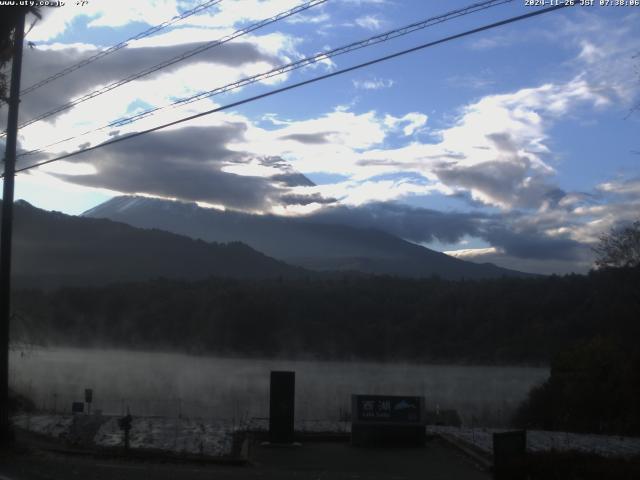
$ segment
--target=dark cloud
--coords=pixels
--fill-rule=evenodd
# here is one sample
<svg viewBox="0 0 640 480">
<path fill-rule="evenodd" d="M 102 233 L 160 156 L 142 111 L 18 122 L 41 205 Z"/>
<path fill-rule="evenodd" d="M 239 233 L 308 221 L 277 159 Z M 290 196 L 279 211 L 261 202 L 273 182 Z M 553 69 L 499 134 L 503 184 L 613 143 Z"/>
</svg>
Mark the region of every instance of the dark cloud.
<svg viewBox="0 0 640 480">
<path fill-rule="evenodd" d="M 523 259 L 578 261 L 584 258 L 585 252 L 589 247 L 581 243 L 566 237 L 551 237 L 536 229 L 512 230 L 503 223 L 487 228 L 481 236 L 494 246 L 503 249 L 506 254 Z"/>
<path fill-rule="evenodd" d="M 100 187 L 131 194 L 139 192 L 168 197 L 175 197 L 191 201 L 200 201 L 224 205 L 231 208 L 251 210 L 261 209 L 280 196 L 283 190 L 267 178 L 238 175 L 221 171 L 225 165 L 248 162 L 250 158 L 244 153 L 229 150 L 225 144 L 242 138 L 245 128 L 244 124 L 234 124 L 216 127 L 192 127 L 146 135 L 104 148 L 75 158 L 75 161 L 89 161 L 99 172 L 94 175 L 57 175 L 67 181 L 93 187 Z"/>
<path fill-rule="evenodd" d="M 516 192 L 529 167 L 529 162 L 522 157 L 517 163 L 510 163 L 498 161 L 489 161 L 470 166 L 462 166 L 455 164 L 445 164 L 433 171 L 444 184 L 460 186 L 470 190 L 478 190 L 497 200 L 506 203 L 512 203 Z"/>
<path fill-rule="evenodd" d="M 281 139 L 286 140 L 293 140 L 305 144 L 326 144 L 330 142 L 330 140 L 328 137 L 337 132 L 317 132 L 319 133 L 299 134 L 291 134 L 280 137 Z"/>
<path fill-rule="evenodd" d="M 502 251 L 513 260 L 541 260 L 575 262 L 583 261 L 590 256 L 590 247 L 567 237 L 552 237 L 544 233 L 543 228 L 530 221 L 525 227 L 519 226 L 523 218 L 529 218 L 527 214 L 515 212 L 511 213 L 489 214 L 478 212 L 461 213 L 457 212 L 444 212 L 392 203 L 375 203 L 357 207 L 338 206 L 325 208 L 309 216 L 311 220 L 326 223 L 336 223 L 365 228 L 376 228 L 417 243 L 429 243 L 437 240 L 444 243 L 457 243 L 466 236 L 481 238 Z"/>
<path fill-rule="evenodd" d="M 416 168 L 420 169 L 425 166 L 419 161 L 412 163 L 389 159 L 361 159 L 356 162 L 357 165 L 364 166 L 386 166 L 397 167 L 404 170 L 411 168 Z M 438 160 L 449 160 L 464 160 L 468 157 L 462 153 L 448 152 L 445 152 L 434 155 L 427 155 L 422 157 L 423 159 Z"/>
<path fill-rule="evenodd" d="M 125 48 L 88 65 L 31 93 L 24 95 L 21 104 L 21 121 L 25 121 L 42 113 L 46 112 L 100 87 L 122 79 L 179 55 L 198 46 L 203 43 L 161 47 Z M 190 64 L 206 62 L 236 67 L 246 63 L 262 61 L 275 65 L 280 62 L 276 57 L 263 53 L 255 45 L 244 42 L 234 42 L 221 45 L 144 77 L 139 81 L 147 81 Z M 76 48 L 70 48 L 59 50 L 36 49 L 25 49 L 22 79 L 22 85 L 26 88 L 62 69 L 96 54 L 98 50 L 83 51 Z M 214 78 L 211 88 L 217 86 Z"/>
<path fill-rule="evenodd" d="M 351 207 L 339 206 L 326 208 L 308 217 L 313 220 L 325 223 L 338 223 L 363 228 L 376 228 L 414 242 L 431 242 L 435 240 L 451 243 L 459 241 L 466 235 L 479 235 L 479 219 L 485 217 L 481 214 L 449 213 L 422 208 L 416 208 L 394 203 L 373 203 L 358 207 Z"/>
<path fill-rule="evenodd" d="M 338 202 L 335 198 L 324 198 L 320 193 L 315 193 L 310 195 L 296 194 L 287 194 L 280 197 L 280 201 L 288 205 L 308 205 L 313 203 L 322 204 L 330 204 Z"/>
<path fill-rule="evenodd" d="M 434 172 L 441 181 L 447 185 L 481 192 L 493 202 L 516 208 L 537 208 L 546 200 L 552 200 L 556 202 L 564 196 L 564 192 L 556 187 L 547 183 L 547 177 L 532 172 L 530 159 L 525 156 L 514 155 L 507 160 L 488 161 L 469 166 L 452 163 L 445 163 L 434 169 Z M 506 149 L 510 146 L 505 142 L 501 147 Z"/>
<path fill-rule="evenodd" d="M 499 151 L 510 154 L 516 154 L 519 148 L 517 144 L 513 138 L 509 133 L 494 133 L 485 136 Z"/>
<path fill-rule="evenodd" d="M 278 156 L 266 156 L 259 159 L 261 165 L 268 167 L 280 169 L 281 173 L 269 177 L 272 181 L 281 183 L 283 185 L 288 187 L 305 186 L 315 186 L 315 184 L 308 178 L 293 168 L 290 163 Z"/>
<path fill-rule="evenodd" d="M 304 175 L 296 172 L 291 173 L 286 173 L 274 175 L 270 177 L 272 181 L 273 180 L 281 183 L 289 187 L 304 186 L 315 186 L 315 184 L 308 178 Z"/>
<path fill-rule="evenodd" d="M 388 159 L 361 159 L 356 162 L 357 165 L 362 166 L 407 166 L 407 164 L 399 161 Z"/>
</svg>

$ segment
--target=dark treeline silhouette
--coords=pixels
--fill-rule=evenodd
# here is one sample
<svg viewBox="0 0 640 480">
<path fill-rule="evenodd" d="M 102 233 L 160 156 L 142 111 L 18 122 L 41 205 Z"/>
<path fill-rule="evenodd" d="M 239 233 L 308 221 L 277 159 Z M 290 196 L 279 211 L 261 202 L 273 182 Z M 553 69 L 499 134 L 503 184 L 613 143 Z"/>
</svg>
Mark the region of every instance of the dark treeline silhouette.
<svg viewBox="0 0 640 480">
<path fill-rule="evenodd" d="M 597 337 L 579 345 L 558 353 L 552 362 L 550 378 L 543 384 L 532 389 L 527 400 L 523 402 L 514 417 L 514 422 L 518 427 L 581 432 L 590 432 L 612 434 L 640 435 L 640 352 L 636 349 L 625 348 L 618 339 Z"/>
<path fill-rule="evenodd" d="M 509 278 L 480 281 L 448 281 L 435 278 L 422 280 L 350 275 L 262 280 L 216 279 L 194 282 L 163 280 L 98 287 L 66 288 L 54 291 L 22 290 L 15 293 L 15 338 L 38 343 L 170 350 L 223 355 L 313 357 L 329 359 L 357 359 L 496 364 L 548 364 L 556 354 L 597 337 L 610 339 L 619 348 L 634 351 L 640 332 L 640 267 L 597 271 L 585 276 L 576 275 L 518 279 Z"/>
</svg>

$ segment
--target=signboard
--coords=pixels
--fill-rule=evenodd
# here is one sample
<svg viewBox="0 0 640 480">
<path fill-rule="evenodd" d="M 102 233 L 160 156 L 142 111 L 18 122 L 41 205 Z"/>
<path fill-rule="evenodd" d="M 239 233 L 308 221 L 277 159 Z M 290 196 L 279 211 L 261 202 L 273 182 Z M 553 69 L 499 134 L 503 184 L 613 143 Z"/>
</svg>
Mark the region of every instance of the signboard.
<svg viewBox="0 0 640 480">
<path fill-rule="evenodd" d="M 351 444 L 357 446 L 378 446 L 382 445 L 403 446 L 417 446 L 424 445 L 426 432 L 424 424 L 424 397 L 408 396 L 359 395 L 352 395 L 352 427 Z"/>
<path fill-rule="evenodd" d="M 72 413 L 83 413 L 84 411 L 84 403 L 82 402 L 73 402 L 72 405 Z"/>
<path fill-rule="evenodd" d="M 354 421 L 369 423 L 374 422 L 416 424 L 422 423 L 423 419 L 423 397 L 409 396 L 356 395 L 352 395 L 352 412 Z"/>
<path fill-rule="evenodd" d="M 285 371 L 272 371 L 270 378 L 270 402 L 269 425 L 269 440 L 273 443 L 293 443 L 294 437 L 294 422 L 295 378 L 295 372 Z"/>
</svg>

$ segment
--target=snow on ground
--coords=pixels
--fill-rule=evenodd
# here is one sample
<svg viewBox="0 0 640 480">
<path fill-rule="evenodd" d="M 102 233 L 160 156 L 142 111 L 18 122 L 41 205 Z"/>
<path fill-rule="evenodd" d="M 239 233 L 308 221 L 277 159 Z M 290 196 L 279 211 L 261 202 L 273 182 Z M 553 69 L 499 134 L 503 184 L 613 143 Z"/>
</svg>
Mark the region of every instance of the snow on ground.
<svg viewBox="0 0 640 480">
<path fill-rule="evenodd" d="M 130 435 L 130 448 L 153 449 L 181 453 L 196 454 L 219 457 L 232 455 L 234 426 L 232 421 L 218 421 L 191 419 L 140 417 L 133 419 Z M 118 419 L 112 417 L 101 426 L 94 439 L 95 445 L 108 447 L 119 446 L 123 445 L 123 434 L 118 425 Z"/>
<path fill-rule="evenodd" d="M 305 433 L 350 433 L 351 429 L 351 422 L 323 420 L 296 420 L 294 424 L 294 428 L 296 432 Z M 269 427 L 269 422 L 268 418 L 250 418 L 239 427 L 241 430 L 258 432 L 263 431 L 267 431 Z"/>
<path fill-rule="evenodd" d="M 57 415 L 32 415 L 22 414 L 12 418 L 14 425 L 23 429 L 37 433 L 57 438 L 69 433 L 71 426 L 73 422 L 73 418 L 69 416 Z"/>
<path fill-rule="evenodd" d="M 232 455 L 234 433 L 240 431 L 268 431 L 268 418 L 250 418 L 238 423 L 228 420 L 150 417 L 134 417 L 130 434 L 130 447 L 136 449 L 154 449 L 178 453 L 199 454 L 216 457 Z M 527 434 L 527 449 L 533 452 L 574 450 L 608 456 L 628 457 L 640 454 L 640 438 L 529 430 Z M 21 415 L 13 417 L 14 424 L 20 428 L 57 438 L 67 438 L 73 424 L 73 417 L 60 415 Z M 492 456 L 492 433 L 507 430 L 434 426 L 427 426 L 427 432 L 445 434 L 475 446 Z M 104 421 L 94 437 L 94 444 L 103 447 L 123 446 L 123 434 L 118 425 L 118 417 L 103 417 Z M 350 422 L 311 420 L 296 420 L 294 430 L 304 433 L 350 433 Z"/>
<path fill-rule="evenodd" d="M 527 450 L 532 452 L 553 451 L 567 451 L 571 450 L 596 454 L 609 457 L 629 457 L 640 454 L 640 438 L 601 435 L 527 430 Z M 492 433 L 508 431 L 504 429 L 481 429 L 435 426 L 427 427 L 428 432 L 447 434 L 465 442 L 473 445 L 490 455 L 493 455 Z"/>
<path fill-rule="evenodd" d="M 178 453 L 198 454 L 216 457 L 228 456 L 232 454 L 234 432 L 238 430 L 238 426 L 231 421 L 144 417 L 134 417 L 130 434 L 130 447 L 136 449 L 154 449 Z M 74 421 L 73 415 L 20 415 L 13 417 L 13 423 L 18 427 L 37 433 L 56 438 L 68 438 Z M 123 445 L 123 434 L 118 425 L 118 417 L 106 417 L 98 430 L 93 440 L 94 445 L 102 447 L 115 447 Z"/>
</svg>

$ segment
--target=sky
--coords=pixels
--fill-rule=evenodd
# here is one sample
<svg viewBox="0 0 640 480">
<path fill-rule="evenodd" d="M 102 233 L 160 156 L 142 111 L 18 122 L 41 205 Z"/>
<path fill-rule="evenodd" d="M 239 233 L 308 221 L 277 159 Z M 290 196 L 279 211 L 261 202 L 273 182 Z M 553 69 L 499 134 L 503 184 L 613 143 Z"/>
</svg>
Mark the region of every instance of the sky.
<svg viewBox="0 0 640 480">
<path fill-rule="evenodd" d="M 633 110 L 640 101 L 640 7 L 574 6 L 478 33 L 219 112 L 16 175 L 16 196 L 44 209 L 77 215 L 117 195 L 133 194 L 195 202 L 205 207 L 308 218 L 382 229 L 407 240 L 463 259 L 543 274 L 585 273 L 593 264 L 592 247 L 603 232 L 640 218 L 639 136 L 640 113 Z M 329 0 L 158 70 L 20 129 L 19 152 L 41 151 L 18 157 L 17 168 L 280 88 L 474 28 L 542 8 L 526 6 L 524 0 L 497 2 L 493 7 L 448 20 L 382 43 L 333 57 L 321 55 L 318 62 L 186 105 L 172 106 L 173 102 L 315 55 L 473 4 L 473 0 Z M 304 3 L 300 0 L 223 0 L 197 14 L 181 20 L 24 95 L 19 109 L 21 123 L 218 39 Z M 43 19 L 35 22 L 26 37 L 22 82 L 24 88 L 201 4 L 204 0 L 85 0 L 43 10 Z M 140 121 L 102 129 L 110 123 L 158 107 L 165 107 Z M 0 112 L 3 129 L 6 116 L 6 104 Z"/>
</svg>

